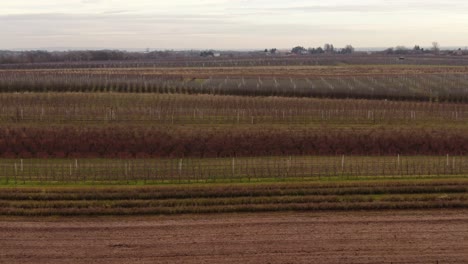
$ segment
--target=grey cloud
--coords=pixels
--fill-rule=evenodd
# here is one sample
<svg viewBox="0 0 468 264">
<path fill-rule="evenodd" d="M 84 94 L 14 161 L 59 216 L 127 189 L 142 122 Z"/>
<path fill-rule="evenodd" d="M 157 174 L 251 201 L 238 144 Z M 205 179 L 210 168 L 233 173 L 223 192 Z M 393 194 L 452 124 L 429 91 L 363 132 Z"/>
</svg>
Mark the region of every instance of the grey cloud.
<svg viewBox="0 0 468 264">
<path fill-rule="evenodd" d="M 468 24 L 468 20 L 463 20 L 463 15 L 451 20 L 449 15 L 446 23 L 438 28 L 441 22 L 435 21 L 445 16 L 436 16 L 432 23 L 433 14 L 416 16 L 411 13 L 405 16 L 415 25 L 404 27 L 397 23 L 393 26 L 384 25 L 384 29 L 377 24 L 382 21 L 394 19 L 393 13 L 365 17 L 360 21 L 349 23 L 334 18 L 352 18 L 364 12 L 420 12 L 434 10 L 466 13 L 468 2 L 460 1 L 455 6 L 448 3 L 427 3 L 422 6 L 416 0 L 378 2 L 370 5 L 318 6 L 314 5 L 294 6 L 284 3 L 284 7 L 256 8 L 246 2 L 243 8 L 238 5 L 229 5 L 217 7 L 204 12 L 202 8 L 191 9 L 186 7 L 166 13 L 161 10 L 154 10 L 152 14 L 139 14 L 135 10 L 109 9 L 101 13 L 77 14 L 53 13 L 10 15 L 0 15 L 0 33 L 2 37 L 0 48 L 15 48 L 33 45 L 42 46 L 69 46 L 132 47 L 150 46 L 157 47 L 193 47 L 228 46 L 234 48 L 246 48 L 258 45 L 262 46 L 277 43 L 286 47 L 293 44 L 316 45 L 324 42 L 361 44 L 376 43 L 380 45 L 409 44 L 404 41 L 417 41 L 438 34 L 440 42 L 447 44 L 451 38 L 453 42 L 463 40 L 460 33 Z M 288 20 L 288 15 L 300 14 L 292 19 Z M 321 16 L 313 16 L 321 12 L 327 15 Z M 324 21 L 314 17 L 329 18 Z M 432 31 L 420 29 L 431 27 Z M 389 34 L 389 32 L 398 32 L 398 34 Z M 201 1 L 200 5 L 207 4 Z"/>
<path fill-rule="evenodd" d="M 247 11 L 254 12 L 249 14 L 254 14 L 259 12 L 272 14 L 276 13 L 293 12 L 328 12 L 332 13 L 349 12 L 359 13 L 366 12 L 384 13 L 389 12 L 417 12 L 434 11 L 455 12 L 453 13 L 462 12 L 466 12 L 468 9 L 468 4 L 464 1 L 457 1 L 457 3 L 436 3 L 406 2 L 387 4 L 356 5 L 312 5 L 294 6 L 257 8 L 259 7 L 247 7 L 231 8 L 227 10 L 235 12 L 243 12 Z"/>
<path fill-rule="evenodd" d="M 132 14 L 117 12 L 116 13 L 96 14 L 65 14 L 55 13 L 45 14 L 47 13 L 39 14 L 29 14 L 7 15 L 0 15 L 0 21 L 11 22 L 18 22 L 51 21 L 97 21 L 102 22 L 109 21 L 107 22 L 130 21 L 141 21 L 157 23 L 165 23 L 184 24 L 188 23 L 199 24 L 211 24 L 215 23 L 226 24 L 234 23 L 227 20 L 231 17 L 225 15 L 221 16 L 200 16 L 189 14 L 182 14 L 178 15 L 172 14 L 154 14 L 150 15 L 140 14 Z"/>
<path fill-rule="evenodd" d="M 171 15 L 137 15 L 125 14 L 101 15 L 97 14 L 79 15 L 53 14 L 24 14 L 22 15 L 14 15 L 0 16 L 0 22 L 3 26 L 1 30 L 2 35 L 6 37 L 36 37 L 65 36 L 69 35 L 80 36 L 85 39 L 88 36 L 106 36 L 143 35 L 159 36 L 201 34 L 219 34 L 239 26 L 221 17 L 214 16 L 210 17 L 201 17 L 194 15 L 177 16 Z"/>
<path fill-rule="evenodd" d="M 230 34 L 251 36 L 272 35 L 280 35 L 289 36 L 306 34 L 313 34 L 314 32 L 341 33 L 353 31 L 359 31 L 345 26 L 336 27 L 323 25 L 287 24 L 274 23 L 262 24 L 254 21 L 246 22 L 234 21 L 233 17 L 225 16 L 214 16 L 204 17 L 193 15 L 149 15 L 115 14 L 101 15 L 97 14 L 79 15 L 53 14 L 25 14 L 21 15 L 0 16 L 0 23 L 8 26 L 1 30 L 11 34 L 25 34 L 31 36 L 39 36 L 77 34 L 84 36 L 97 34 L 110 35 L 150 34 L 167 35 L 223 35 Z"/>
</svg>

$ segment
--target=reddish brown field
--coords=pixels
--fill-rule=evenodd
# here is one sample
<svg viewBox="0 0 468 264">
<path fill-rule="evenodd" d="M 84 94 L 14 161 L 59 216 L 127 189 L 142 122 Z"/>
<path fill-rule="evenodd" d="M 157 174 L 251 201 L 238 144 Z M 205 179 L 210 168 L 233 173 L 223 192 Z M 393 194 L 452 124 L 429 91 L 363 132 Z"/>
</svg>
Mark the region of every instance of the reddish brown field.
<svg viewBox="0 0 468 264">
<path fill-rule="evenodd" d="M 468 263 L 468 215 L 466 210 L 432 211 L 399 211 L 365 212 L 236 214 L 214 215 L 194 215 L 163 217 L 129 218 L 91 218 L 17 219 L 5 218 L 0 224 L 0 263 Z"/>
</svg>

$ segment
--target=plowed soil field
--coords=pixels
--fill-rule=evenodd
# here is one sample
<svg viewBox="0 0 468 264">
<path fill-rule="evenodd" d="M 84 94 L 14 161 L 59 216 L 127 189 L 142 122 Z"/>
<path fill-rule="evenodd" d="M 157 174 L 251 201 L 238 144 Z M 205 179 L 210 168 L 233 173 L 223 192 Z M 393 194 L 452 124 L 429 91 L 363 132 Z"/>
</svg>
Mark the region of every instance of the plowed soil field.
<svg viewBox="0 0 468 264">
<path fill-rule="evenodd" d="M 468 210 L 432 210 L 426 211 L 335 212 L 331 213 L 267 213 L 245 214 L 192 215 L 153 217 L 107 218 L 3 218 L 0 224 L 0 263 L 468 263 Z"/>
</svg>

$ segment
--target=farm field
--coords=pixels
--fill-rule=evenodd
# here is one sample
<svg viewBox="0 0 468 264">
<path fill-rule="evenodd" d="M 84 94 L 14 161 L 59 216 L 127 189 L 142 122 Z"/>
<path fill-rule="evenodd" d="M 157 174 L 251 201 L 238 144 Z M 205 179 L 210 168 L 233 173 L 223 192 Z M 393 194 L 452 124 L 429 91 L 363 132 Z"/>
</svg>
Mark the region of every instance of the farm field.
<svg viewBox="0 0 468 264">
<path fill-rule="evenodd" d="M 0 215 L 7 216 L 92 216 L 115 215 L 148 215 L 228 213 L 286 211 L 329 211 L 344 210 L 351 211 L 362 210 L 417 209 L 468 208 L 468 181 L 464 178 L 445 178 L 406 178 L 355 179 L 351 180 L 335 179 L 308 181 L 286 181 L 280 182 L 264 181 L 264 182 L 183 184 L 135 185 L 77 185 L 65 184 L 53 186 L 28 182 L 29 186 L 2 187 L 0 197 Z"/>
<path fill-rule="evenodd" d="M 467 127 L 468 113 L 468 105 L 461 103 L 454 103 L 374 100 L 364 99 L 337 99 L 293 98 L 273 96 L 263 97 L 211 95 L 117 93 L 66 93 L 49 92 L 45 93 L 0 93 L 0 125 L 68 125 L 72 124 L 101 125 L 111 125 L 122 124 L 128 126 L 144 125 L 148 126 L 168 126 L 239 127 L 248 125 L 250 129 L 264 125 L 274 125 L 286 127 L 318 127 L 322 126 L 359 127 L 376 127 L 388 125 L 400 127 L 423 126 L 440 127 L 444 126 L 457 127 Z"/>
<path fill-rule="evenodd" d="M 144 68 L 122 69 L 68 69 L 0 70 L 0 89 L 5 92 L 110 92 L 162 93 L 264 96 L 310 97 L 327 98 L 348 98 L 381 99 L 446 102 L 467 102 L 468 92 L 466 88 L 468 77 L 467 66 L 424 66 L 420 67 L 410 66 L 347 66 L 335 67 L 331 66 L 273 67 L 187 68 L 148 69 Z"/>
<path fill-rule="evenodd" d="M 188 57 L 176 58 L 166 58 L 139 60 L 109 61 L 85 61 L 53 62 L 15 63 L 6 63 L 0 65 L 0 69 L 53 69 L 112 68 L 189 68 L 240 67 L 269 67 L 274 66 L 278 67 L 293 66 L 332 66 L 355 65 L 363 66 L 384 65 L 394 66 L 395 65 L 432 66 L 468 66 L 468 59 L 464 57 L 431 56 L 409 55 L 402 61 L 399 56 L 391 55 L 347 55 L 343 54 L 335 55 L 326 54 L 322 55 L 300 57 L 289 57 L 285 56 L 277 57 L 253 56 L 226 58 L 192 58 Z"/>
<path fill-rule="evenodd" d="M 265 157 L 209 158 L 173 159 L 169 158 L 147 159 L 142 158 L 137 159 L 0 159 L 0 183 L 7 185 L 48 184 L 104 184 L 108 183 L 121 184 L 169 184 L 182 183 L 186 184 L 199 183 L 229 183 L 299 181 L 321 181 L 397 179 L 411 178 L 419 179 L 464 177 L 468 172 L 468 157 L 458 156 L 341 156 L 309 156 Z"/>
<path fill-rule="evenodd" d="M 206 215 L 190 215 L 147 217 L 103 217 L 95 219 L 70 218 L 66 221 L 52 218 L 15 218 L 0 222 L 0 248 L 0 258 L 7 263 L 136 263 L 201 263 L 205 262 L 220 263 L 401 263 L 464 263 L 468 260 L 466 239 L 468 223 L 467 210 L 442 210 L 359 212 L 336 212 L 256 213 Z"/>
<path fill-rule="evenodd" d="M 203 158 L 222 157 L 322 155 L 326 156 L 343 155 L 369 156 L 374 155 L 437 155 L 464 156 L 468 151 L 468 108 L 462 103 L 391 101 L 356 99 L 334 99 L 201 95 L 173 94 L 55 93 L 0 93 L 0 158 Z"/>
<path fill-rule="evenodd" d="M 468 69 L 463 61 L 433 65 L 437 58 L 419 65 L 389 63 L 352 65 L 326 62 L 317 63 L 294 61 L 285 58 L 281 63 L 275 60 L 254 61 L 249 65 L 213 60 L 210 67 L 194 67 L 199 62 L 191 61 L 184 65 L 141 65 L 133 67 L 116 67 L 106 63 L 92 67 L 86 64 L 61 64 L 3 65 L 0 74 L 0 215 L 15 216 L 158 215 L 192 213 L 230 213 L 272 211 L 384 210 L 394 209 L 467 208 L 468 144 Z"/>
</svg>

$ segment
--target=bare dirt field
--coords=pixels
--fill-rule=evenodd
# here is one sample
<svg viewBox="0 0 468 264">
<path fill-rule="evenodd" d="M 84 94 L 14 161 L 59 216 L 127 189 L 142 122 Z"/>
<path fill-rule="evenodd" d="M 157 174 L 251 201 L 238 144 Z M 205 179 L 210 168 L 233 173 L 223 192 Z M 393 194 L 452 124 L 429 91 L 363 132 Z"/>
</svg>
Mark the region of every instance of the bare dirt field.
<svg viewBox="0 0 468 264">
<path fill-rule="evenodd" d="M 10 218 L 3 218 L 0 223 L 0 263 L 441 263 L 468 263 L 468 210 L 433 210 L 429 211 L 338 212 L 314 213 L 279 213 L 196 215 L 153 217 L 107 218 L 44 218 L 40 219 Z"/>
</svg>

